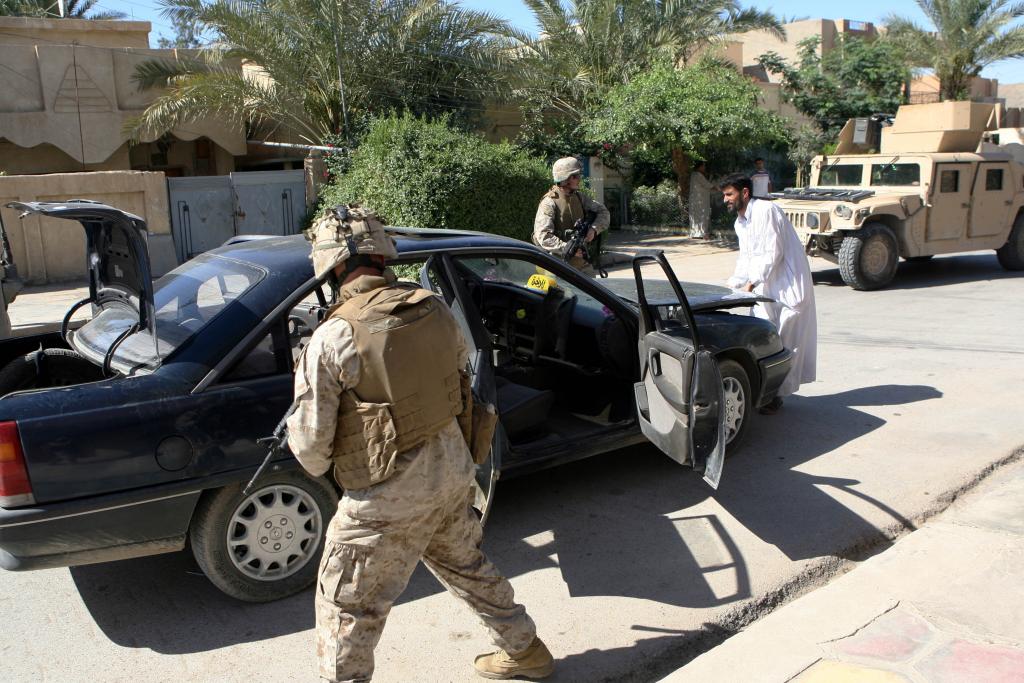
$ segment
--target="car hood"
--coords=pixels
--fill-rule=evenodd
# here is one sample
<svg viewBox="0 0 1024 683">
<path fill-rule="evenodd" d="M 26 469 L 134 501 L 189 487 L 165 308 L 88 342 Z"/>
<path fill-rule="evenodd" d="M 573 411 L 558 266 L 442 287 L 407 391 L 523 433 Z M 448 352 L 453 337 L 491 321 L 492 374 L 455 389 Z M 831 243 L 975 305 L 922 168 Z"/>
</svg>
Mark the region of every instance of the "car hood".
<svg viewBox="0 0 1024 683">
<path fill-rule="evenodd" d="M 64 202 L 11 202 L 6 207 L 22 211 L 22 217 L 32 214 L 78 221 L 86 232 L 86 262 L 89 278 L 89 299 L 100 311 L 111 308 L 127 310 L 137 321 L 139 331 L 146 330 L 156 343 L 153 287 L 147 248 L 147 227 L 143 219 L 118 209 L 96 202 L 85 200 L 71 200 Z"/>
<path fill-rule="evenodd" d="M 773 299 L 716 285 L 690 282 L 680 282 L 692 311 L 701 312 L 751 306 L 758 302 L 772 302 Z M 648 302 L 654 305 L 674 305 L 678 303 L 669 281 L 657 279 L 645 279 L 644 286 Z M 608 278 L 600 280 L 601 284 L 621 298 L 635 304 L 637 300 L 636 281 L 632 278 Z"/>
</svg>

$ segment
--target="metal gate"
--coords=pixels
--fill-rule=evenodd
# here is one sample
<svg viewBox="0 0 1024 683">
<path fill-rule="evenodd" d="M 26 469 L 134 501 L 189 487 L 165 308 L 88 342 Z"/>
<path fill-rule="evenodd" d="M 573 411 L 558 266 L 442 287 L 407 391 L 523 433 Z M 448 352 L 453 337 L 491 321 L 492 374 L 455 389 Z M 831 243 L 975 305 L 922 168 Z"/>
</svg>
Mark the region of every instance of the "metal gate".
<svg viewBox="0 0 1024 683">
<path fill-rule="evenodd" d="M 305 213 L 305 183 L 303 170 L 285 171 L 238 172 L 225 176 L 210 176 L 179 178 L 168 178 L 172 233 L 179 263 L 220 245 L 233 236 L 243 234 L 288 235 L 298 232 Z"/>
</svg>

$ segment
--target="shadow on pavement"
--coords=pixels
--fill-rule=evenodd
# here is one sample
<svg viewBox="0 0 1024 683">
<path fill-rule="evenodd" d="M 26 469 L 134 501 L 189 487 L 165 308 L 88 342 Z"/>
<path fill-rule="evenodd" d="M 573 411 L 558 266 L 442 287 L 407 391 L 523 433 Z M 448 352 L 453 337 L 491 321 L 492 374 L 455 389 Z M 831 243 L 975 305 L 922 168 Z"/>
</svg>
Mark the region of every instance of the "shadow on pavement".
<svg viewBox="0 0 1024 683">
<path fill-rule="evenodd" d="M 144 648 L 167 654 L 179 654 L 206 651 L 244 642 L 259 641 L 314 628 L 313 595 L 311 588 L 287 599 L 265 604 L 243 603 L 224 594 L 209 581 L 196 564 L 189 550 L 177 553 L 71 568 L 71 575 L 87 608 L 98 626 L 111 641 L 123 647 Z"/>
<path fill-rule="evenodd" d="M 715 493 L 694 474 L 650 447 L 631 448 L 501 483 L 487 530 L 485 550 L 509 578 L 557 566 L 570 596 L 623 596 L 690 608 L 707 608 L 736 602 L 751 597 L 751 570 L 718 516 L 687 511 L 711 495 L 747 529 L 794 560 L 833 555 L 848 557 L 890 544 L 878 528 L 829 495 L 829 489 L 841 489 L 886 511 L 894 524 L 910 525 L 898 513 L 858 491 L 856 480 L 818 476 L 793 470 L 885 425 L 886 420 L 860 411 L 857 407 L 899 405 L 939 398 L 942 393 L 930 386 L 883 385 L 823 396 L 789 398 L 781 412 L 752 422 L 745 446 L 727 462 L 721 487 Z M 312 591 L 267 605 L 242 604 L 222 594 L 202 576 L 188 552 L 71 569 L 73 578 L 98 627 L 116 644 L 172 654 L 208 650 L 297 632 L 313 627 Z M 420 566 L 398 603 L 407 603 L 441 591 L 439 583 Z M 614 656 L 597 652 L 577 657 Z"/>
<path fill-rule="evenodd" d="M 1004 270 L 996 259 L 994 252 L 938 257 L 922 262 L 900 262 L 894 280 L 884 290 L 906 290 L 964 283 L 990 281 L 1021 277 L 1024 273 Z M 841 277 L 837 267 L 813 272 L 812 274 L 815 285 L 836 286 L 846 286 Z"/>
</svg>

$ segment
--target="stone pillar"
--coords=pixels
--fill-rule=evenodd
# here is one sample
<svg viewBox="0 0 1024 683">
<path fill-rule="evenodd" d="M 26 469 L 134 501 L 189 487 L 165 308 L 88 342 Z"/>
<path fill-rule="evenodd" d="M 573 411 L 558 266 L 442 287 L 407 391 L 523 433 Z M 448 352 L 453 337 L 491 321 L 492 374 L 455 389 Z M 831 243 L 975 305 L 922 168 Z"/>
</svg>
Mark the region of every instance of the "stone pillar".
<svg viewBox="0 0 1024 683">
<path fill-rule="evenodd" d="M 326 183 L 327 169 L 320 150 L 310 150 L 304 161 L 305 192 L 307 213 L 314 211 L 318 203 L 320 188 Z"/>
</svg>

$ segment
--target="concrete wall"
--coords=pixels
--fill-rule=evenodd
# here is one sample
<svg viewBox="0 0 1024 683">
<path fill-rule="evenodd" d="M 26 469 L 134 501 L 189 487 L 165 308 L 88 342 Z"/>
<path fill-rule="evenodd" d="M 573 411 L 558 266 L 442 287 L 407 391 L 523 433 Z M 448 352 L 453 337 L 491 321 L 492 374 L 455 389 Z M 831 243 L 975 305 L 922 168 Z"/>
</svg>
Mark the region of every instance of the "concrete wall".
<svg viewBox="0 0 1024 683">
<path fill-rule="evenodd" d="M 116 48 L 149 48 L 148 35 L 151 29 L 151 22 L 143 21 L 61 19 L 50 19 L 0 16 L 0 29 L 3 33 L 3 42 L 7 44 L 34 45 L 41 43 L 69 45 L 75 43 L 85 46 Z"/>
<path fill-rule="evenodd" d="M 1005 104 L 1007 108 L 1024 108 L 1024 83 L 1017 83 L 1013 84 L 998 84 L 998 96 L 1005 100 Z"/>
<path fill-rule="evenodd" d="M 149 22 L 48 20 L 0 17 L 0 118 L 0 139 L 29 151 L 47 145 L 80 162 L 88 167 L 110 167 L 110 158 L 121 153 L 118 163 L 126 158 L 120 151 L 128 139 L 123 128 L 159 95 L 159 90 L 139 91 L 132 78 L 137 65 L 152 58 L 175 60 L 191 56 L 194 51 L 148 49 Z M 232 154 L 243 155 L 246 149 L 242 127 L 212 119 L 194 122 L 169 132 L 180 140 L 210 139 Z M 19 173 L 33 172 L 26 167 L 12 168 L 11 160 L 0 156 L 0 167 Z M 71 170 L 59 163 L 44 171 Z"/>
<path fill-rule="evenodd" d="M 940 101 L 940 86 L 939 79 L 932 73 L 923 73 L 914 78 L 910 84 L 909 100 L 911 104 L 928 104 Z M 976 77 L 971 80 L 970 99 L 974 101 L 985 102 L 990 102 L 1003 95 L 1003 88 L 999 86 L 998 80 Z"/>
<path fill-rule="evenodd" d="M 167 186 L 164 174 L 127 171 L 13 176 L 0 176 L 0 208 L 19 274 L 32 284 L 44 284 L 86 278 L 84 230 L 77 224 L 68 220 L 45 218 L 35 215 L 20 219 L 17 211 L 3 207 L 11 201 L 58 201 L 78 198 L 96 200 L 132 213 L 146 220 L 150 232 L 149 245 L 151 265 L 156 276 L 174 267 L 174 250 L 170 232 Z"/>
<path fill-rule="evenodd" d="M 761 107 L 799 125 L 813 125 L 814 121 L 799 111 L 789 102 L 784 99 L 781 85 L 777 83 L 754 81 L 761 91 Z"/>
<path fill-rule="evenodd" d="M 834 20 L 817 18 L 798 21 L 785 24 L 786 40 L 780 40 L 767 31 L 753 31 L 734 35 L 730 38 L 742 44 L 742 67 L 754 67 L 758 57 L 768 52 L 775 52 L 792 65 L 799 63 L 799 42 L 813 36 L 820 36 L 821 40 L 817 51 L 820 56 L 835 46 L 838 35 L 843 33 L 867 39 L 873 39 L 879 34 L 872 23 L 838 19 Z M 776 74 L 767 74 L 768 79 L 772 82 L 779 82 L 782 78 Z"/>
</svg>

